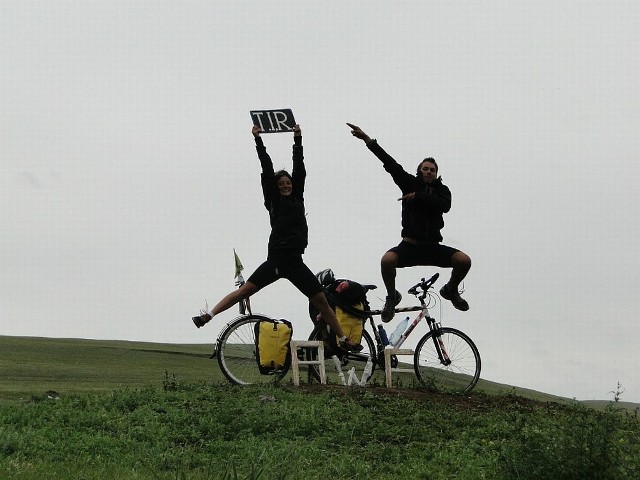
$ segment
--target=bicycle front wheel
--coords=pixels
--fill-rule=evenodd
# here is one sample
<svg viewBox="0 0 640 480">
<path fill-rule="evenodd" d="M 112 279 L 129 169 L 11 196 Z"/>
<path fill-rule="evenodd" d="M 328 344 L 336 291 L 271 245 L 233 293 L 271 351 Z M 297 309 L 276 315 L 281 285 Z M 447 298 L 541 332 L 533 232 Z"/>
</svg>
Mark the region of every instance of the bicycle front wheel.
<svg viewBox="0 0 640 480">
<path fill-rule="evenodd" d="M 372 364 L 371 376 L 376 367 L 376 352 L 375 345 L 369 333 L 364 329 L 362 333 L 361 345 L 363 345 L 363 350 L 357 353 L 353 352 L 345 352 L 330 345 L 327 339 L 328 335 L 326 325 L 319 325 L 314 328 L 308 339 L 314 341 L 320 340 L 324 342 L 325 371 L 328 384 L 343 384 L 343 379 L 348 382 L 349 371 L 354 367 L 354 373 L 359 381 L 361 379 L 368 360 L 371 360 Z M 319 366 L 313 364 L 309 366 L 309 381 L 313 381 L 320 382 L 320 375 Z M 305 355 L 305 360 L 315 360 L 317 356 L 315 349 L 307 349 Z M 334 356 L 338 359 L 339 368 L 336 364 L 333 358 Z"/>
<path fill-rule="evenodd" d="M 279 380 L 287 373 L 288 367 L 278 371 L 271 375 L 262 375 L 258 369 L 255 335 L 255 325 L 262 320 L 270 320 L 267 316 L 253 314 L 240 317 L 230 322 L 219 335 L 217 342 L 217 357 L 219 366 L 223 374 L 230 382 L 240 385 L 247 385 L 261 382 Z"/>
<path fill-rule="evenodd" d="M 437 331 L 429 332 L 419 341 L 414 354 L 414 366 L 416 375 L 419 381 L 424 385 L 435 390 L 450 393 L 468 394 L 474 388 L 478 381 L 481 369 L 481 361 L 478 349 L 471 339 L 461 331 L 446 326 Z M 442 360 L 438 352 L 443 352 L 446 356 Z"/>
</svg>

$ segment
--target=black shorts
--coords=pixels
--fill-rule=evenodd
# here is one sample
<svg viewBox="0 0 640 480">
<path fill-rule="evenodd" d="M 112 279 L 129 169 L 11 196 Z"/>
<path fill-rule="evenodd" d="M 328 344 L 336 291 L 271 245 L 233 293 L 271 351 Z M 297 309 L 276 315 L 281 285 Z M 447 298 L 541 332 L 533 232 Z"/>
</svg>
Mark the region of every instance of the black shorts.
<svg viewBox="0 0 640 480">
<path fill-rule="evenodd" d="M 312 297 L 323 290 L 322 287 L 316 277 L 304 263 L 301 255 L 284 255 L 280 256 L 271 256 L 254 271 L 247 281 L 252 283 L 261 289 L 281 278 L 287 279 L 302 293 L 308 298 Z"/>
<path fill-rule="evenodd" d="M 448 246 L 437 243 L 423 244 L 414 244 L 403 241 L 399 244 L 387 251 L 397 253 L 398 259 L 398 263 L 397 267 L 400 268 L 415 266 L 434 266 L 447 268 L 452 266 L 451 257 L 460 250 Z"/>
</svg>

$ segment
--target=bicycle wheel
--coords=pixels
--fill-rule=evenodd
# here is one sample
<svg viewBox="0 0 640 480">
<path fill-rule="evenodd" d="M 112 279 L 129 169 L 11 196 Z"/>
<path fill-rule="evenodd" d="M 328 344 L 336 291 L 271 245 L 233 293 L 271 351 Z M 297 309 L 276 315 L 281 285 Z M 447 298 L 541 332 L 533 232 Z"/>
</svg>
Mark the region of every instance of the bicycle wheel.
<svg viewBox="0 0 640 480">
<path fill-rule="evenodd" d="M 266 316 L 252 314 L 236 318 L 227 325 L 220 334 L 217 341 L 217 356 L 219 367 L 226 378 L 234 384 L 245 385 L 262 382 L 279 380 L 287 373 L 288 367 L 278 371 L 271 375 L 264 375 L 260 373 L 257 362 L 255 335 L 255 325 L 262 320 L 271 320 Z"/>
<path fill-rule="evenodd" d="M 324 342 L 325 371 L 328 384 L 343 384 L 343 381 L 339 373 L 332 357 L 335 355 L 338 359 L 345 381 L 348 381 L 350 369 L 355 366 L 354 372 L 358 379 L 361 379 L 368 360 L 371 359 L 372 365 L 371 376 L 376 367 L 376 352 L 375 345 L 369 333 L 363 329 L 361 343 L 363 346 L 363 350 L 357 353 L 349 352 L 345 352 L 329 344 L 327 338 L 328 334 L 326 326 L 320 325 L 315 327 L 309 337 L 309 340 L 320 340 Z M 319 365 L 309 365 L 309 382 L 313 381 L 320 382 Z M 306 360 L 315 360 L 317 357 L 317 349 L 304 349 Z"/>
<path fill-rule="evenodd" d="M 461 331 L 444 326 L 440 331 L 440 339 L 450 362 L 446 364 L 441 361 L 434 342 L 439 340 L 434 336 L 435 332 L 430 332 L 423 336 L 416 347 L 414 358 L 414 367 L 418 380 L 425 386 L 442 392 L 467 394 L 474 388 L 479 378 L 481 367 L 481 361 L 478 349 L 470 338 Z"/>
</svg>

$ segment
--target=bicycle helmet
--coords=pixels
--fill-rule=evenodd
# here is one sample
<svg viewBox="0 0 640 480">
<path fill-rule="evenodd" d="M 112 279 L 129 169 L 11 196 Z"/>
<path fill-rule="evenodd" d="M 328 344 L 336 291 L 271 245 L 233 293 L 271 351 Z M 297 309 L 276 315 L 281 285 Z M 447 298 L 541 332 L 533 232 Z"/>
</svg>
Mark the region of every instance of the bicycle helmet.
<svg viewBox="0 0 640 480">
<path fill-rule="evenodd" d="M 333 282 L 334 282 L 335 278 L 334 272 L 330 269 L 324 269 L 316 275 L 316 277 L 321 285 L 325 287 L 329 285 Z"/>
</svg>

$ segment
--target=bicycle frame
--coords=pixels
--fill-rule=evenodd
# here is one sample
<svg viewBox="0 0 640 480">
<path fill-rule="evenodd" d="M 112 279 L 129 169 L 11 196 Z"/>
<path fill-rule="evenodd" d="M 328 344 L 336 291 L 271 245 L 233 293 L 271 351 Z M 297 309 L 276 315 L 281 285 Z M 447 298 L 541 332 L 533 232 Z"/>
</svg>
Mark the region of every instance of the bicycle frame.
<svg viewBox="0 0 640 480">
<path fill-rule="evenodd" d="M 395 313 L 404 313 L 408 312 L 419 311 L 419 313 L 402 334 L 394 345 L 384 346 L 378 329 L 373 319 L 373 315 L 381 315 L 381 310 L 370 311 L 369 320 L 376 340 L 378 353 L 379 356 L 383 355 L 384 349 L 389 348 L 396 350 L 400 349 L 403 344 L 422 320 L 426 319 L 429 330 L 433 332 L 434 345 L 441 363 L 446 366 L 451 363 L 440 334 L 441 324 L 430 316 L 428 304 L 425 302 L 425 298 L 430 295 L 429 291 L 439 276 L 437 272 L 428 281 L 422 278 L 420 282 L 410 289 L 409 292 L 417 297 L 420 302 L 420 306 L 404 307 L 395 309 Z"/>
</svg>

